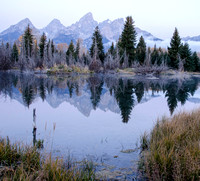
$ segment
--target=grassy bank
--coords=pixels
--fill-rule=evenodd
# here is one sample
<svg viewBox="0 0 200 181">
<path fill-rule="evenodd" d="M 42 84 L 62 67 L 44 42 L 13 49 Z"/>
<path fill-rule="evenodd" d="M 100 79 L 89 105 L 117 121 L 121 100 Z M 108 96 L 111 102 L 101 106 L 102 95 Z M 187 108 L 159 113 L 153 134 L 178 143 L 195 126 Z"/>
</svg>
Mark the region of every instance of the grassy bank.
<svg viewBox="0 0 200 181">
<path fill-rule="evenodd" d="M 145 134 L 141 140 L 141 148 L 142 150 L 139 168 L 149 180 L 200 180 L 200 109 L 191 113 L 181 113 L 175 116 L 171 119 L 164 118 L 157 123 L 149 135 Z"/>
<path fill-rule="evenodd" d="M 86 162 L 78 166 L 74 163 L 69 160 L 64 162 L 62 159 L 52 159 L 50 155 L 49 155 L 44 158 L 39 152 L 36 147 L 22 146 L 15 144 L 11 144 L 8 138 L 6 139 L 0 139 L 0 180 L 25 180 L 29 181 L 34 180 L 46 180 L 50 181 L 57 180 L 95 180 L 94 169 L 90 163 Z"/>
</svg>

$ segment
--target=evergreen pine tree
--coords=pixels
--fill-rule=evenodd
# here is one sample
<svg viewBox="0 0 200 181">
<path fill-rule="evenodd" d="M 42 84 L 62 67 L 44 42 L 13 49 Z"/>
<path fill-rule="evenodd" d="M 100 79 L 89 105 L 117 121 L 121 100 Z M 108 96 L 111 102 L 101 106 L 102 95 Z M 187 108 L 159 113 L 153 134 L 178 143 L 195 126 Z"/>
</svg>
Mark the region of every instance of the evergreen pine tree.
<svg viewBox="0 0 200 181">
<path fill-rule="evenodd" d="M 143 64 L 146 57 L 146 44 L 144 40 L 143 36 L 141 36 L 138 44 L 136 50 L 136 57 L 137 61 L 141 64 Z"/>
<path fill-rule="evenodd" d="M 95 44 L 97 44 L 98 51 L 97 53 L 97 57 L 101 60 L 102 64 L 104 63 L 104 59 L 105 57 L 103 44 L 102 39 L 102 34 L 101 36 L 100 31 L 98 27 L 98 25 L 95 29 L 95 30 L 92 37 L 92 45 L 90 49 L 90 55 L 93 59 L 94 54 Z"/>
<path fill-rule="evenodd" d="M 200 60 L 196 52 L 195 51 L 192 55 L 192 57 L 191 57 L 194 63 L 195 68 L 194 71 L 198 71 L 196 72 L 200 71 Z"/>
<path fill-rule="evenodd" d="M 128 16 L 126 19 L 126 20 L 123 31 L 121 35 L 120 42 L 119 40 L 119 45 L 120 53 L 122 57 L 122 60 L 121 65 L 123 62 L 125 57 L 123 56 L 128 56 L 129 67 L 132 64 L 135 58 L 135 53 L 136 37 L 136 32 L 134 26 L 134 22 L 131 16 Z M 125 54 L 125 51 L 127 55 L 123 55 Z"/>
<path fill-rule="evenodd" d="M 77 42 L 75 52 L 75 60 L 78 61 L 80 52 L 80 40 L 77 40 Z"/>
<path fill-rule="evenodd" d="M 166 57 L 167 54 L 164 53 L 161 47 L 159 47 L 158 50 L 158 55 L 157 64 L 160 65 L 163 63 L 165 63 Z"/>
<path fill-rule="evenodd" d="M 67 56 L 71 55 L 74 56 L 75 51 L 73 41 L 71 40 L 70 44 L 66 53 Z"/>
<path fill-rule="evenodd" d="M 44 59 L 44 56 L 46 44 L 46 38 L 47 40 L 45 33 L 43 33 L 40 39 L 39 47 L 40 51 L 40 58 L 43 59 Z"/>
<path fill-rule="evenodd" d="M 54 56 L 55 48 L 55 46 L 53 40 L 51 40 L 51 48 L 52 58 Z"/>
<path fill-rule="evenodd" d="M 11 60 L 12 56 L 11 58 L 12 54 L 12 50 L 10 45 L 7 41 L 6 45 L 5 54 L 6 55 L 5 58 L 6 60 L 7 58 L 6 63 L 7 65 L 7 62 L 10 67 L 11 65 Z"/>
<path fill-rule="evenodd" d="M 172 38 L 170 43 L 170 47 L 168 47 L 168 53 L 170 60 L 170 62 L 169 62 L 171 67 L 174 68 L 178 69 L 179 61 L 179 56 L 181 45 L 181 39 L 178 32 L 177 28 L 176 27 Z"/>
<path fill-rule="evenodd" d="M 114 57 L 116 53 L 115 50 L 115 49 L 113 41 L 112 44 L 108 51 L 112 56 L 113 57 Z"/>
<path fill-rule="evenodd" d="M 50 38 L 46 46 L 46 52 L 47 58 L 49 61 L 50 56 L 49 58 L 50 53 L 49 55 L 50 52 L 48 51 L 50 51 L 51 43 Z"/>
<path fill-rule="evenodd" d="M 32 55 L 33 45 L 33 37 L 31 27 L 30 29 L 29 24 L 25 31 L 23 37 L 23 39 L 25 51 L 26 58 L 33 56 Z"/>
<path fill-rule="evenodd" d="M 18 62 L 19 56 L 19 54 L 18 49 L 16 44 L 15 42 L 12 49 L 12 53 L 11 56 L 12 62 Z"/>
<path fill-rule="evenodd" d="M 74 51 L 75 53 L 73 41 L 71 40 L 70 44 L 66 53 L 67 56 L 71 55 L 70 54 L 74 56 Z"/>
<path fill-rule="evenodd" d="M 71 40 L 69 47 L 68 48 L 67 52 L 66 52 L 66 60 L 67 60 L 67 64 L 69 65 L 71 62 L 70 62 L 70 59 L 73 59 L 75 55 L 75 49 L 74 49 L 74 44 L 73 44 L 73 41 Z M 72 61 L 72 60 L 71 60 Z"/>
<path fill-rule="evenodd" d="M 156 65 L 159 59 L 159 53 L 157 48 L 155 44 L 154 47 L 152 54 L 151 52 L 151 63 L 154 64 L 156 63 Z"/>
<path fill-rule="evenodd" d="M 193 61 L 192 56 L 191 58 L 192 54 L 192 53 L 190 49 L 188 44 L 186 43 L 183 45 L 181 45 L 180 52 L 180 56 L 181 58 L 184 62 L 184 70 L 187 71 L 195 71 L 195 63 Z"/>
<path fill-rule="evenodd" d="M 35 38 L 34 44 L 33 53 L 34 59 L 35 61 L 38 60 L 38 55 L 39 51 L 37 41 Z"/>
</svg>

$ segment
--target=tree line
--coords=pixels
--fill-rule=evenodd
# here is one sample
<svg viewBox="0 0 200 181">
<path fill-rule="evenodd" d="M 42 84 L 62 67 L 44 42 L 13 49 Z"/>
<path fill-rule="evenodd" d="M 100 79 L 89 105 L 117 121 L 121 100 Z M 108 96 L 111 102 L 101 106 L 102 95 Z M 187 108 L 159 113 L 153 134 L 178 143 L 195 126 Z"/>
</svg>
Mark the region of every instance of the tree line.
<svg viewBox="0 0 200 181">
<path fill-rule="evenodd" d="M 57 65 L 59 65 L 87 67 L 91 70 L 98 72 L 108 70 L 115 70 L 119 68 L 138 67 L 167 66 L 173 69 L 177 69 L 181 71 L 200 71 L 199 57 L 198 57 L 196 52 L 192 52 L 188 44 L 187 43 L 183 44 L 176 27 L 171 40 L 170 45 L 167 50 L 154 46 L 154 48 L 147 47 L 146 43 L 143 37 L 141 35 L 137 44 L 137 35 L 132 17 L 128 16 L 125 21 L 124 28 L 121 35 L 116 43 L 111 45 L 107 52 L 105 52 L 102 40 L 103 39 L 98 26 L 95 29 L 92 38 L 92 44 L 89 51 L 83 51 L 82 41 L 78 39 L 75 45 L 73 41 L 71 42 L 66 50 L 59 47 L 54 44 L 53 40 L 47 39 L 45 33 L 42 34 L 38 43 L 37 39 L 33 36 L 31 28 L 28 26 L 25 31 L 20 40 L 17 41 L 12 45 L 8 43 L 4 44 L 3 41 L 0 46 L 0 70 L 17 69 L 24 70 L 47 69 Z"/>
</svg>

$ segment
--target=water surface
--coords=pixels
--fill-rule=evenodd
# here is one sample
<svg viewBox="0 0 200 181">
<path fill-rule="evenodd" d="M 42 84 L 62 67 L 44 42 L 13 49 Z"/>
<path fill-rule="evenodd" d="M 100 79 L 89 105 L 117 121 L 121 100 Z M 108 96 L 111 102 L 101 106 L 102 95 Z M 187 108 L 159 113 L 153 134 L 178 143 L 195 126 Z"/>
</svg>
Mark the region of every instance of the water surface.
<svg viewBox="0 0 200 181">
<path fill-rule="evenodd" d="M 170 116 L 183 110 L 189 111 L 200 106 L 200 98 L 199 79 L 194 77 L 189 79 L 176 79 L 162 78 L 153 80 L 142 77 L 133 78 L 119 77 L 115 75 L 109 76 L 98 75 L 88 76 L 83 75 L 79 76 L 66 76 L 60 77 L 28 74 L 10 73 L 0 73 L 0 105 L 1 113 L 0 122 L 1 126 L 0 133 L 1 137 L 9 137 L 11 141 L 22 141 L 23 143 L 32 144 L 38 140 L 44 140 L 44 151 L 47 152 L 51 151 L 55 156 L 61 156 L 65 157 L 71 155 L 78 160 L 86 158 L 105 165 L 112 165 L 114 169 L 135 167 L 139 151 L 135 151 L 130 153 L 122 153 L 128 149 L 136 149 L 141 135 L 146 131 L 150 131 L 158 118 L 164 116 Z M 36 122 L 33 122 L 33 109 L 36 109 Z"/>
</svg>

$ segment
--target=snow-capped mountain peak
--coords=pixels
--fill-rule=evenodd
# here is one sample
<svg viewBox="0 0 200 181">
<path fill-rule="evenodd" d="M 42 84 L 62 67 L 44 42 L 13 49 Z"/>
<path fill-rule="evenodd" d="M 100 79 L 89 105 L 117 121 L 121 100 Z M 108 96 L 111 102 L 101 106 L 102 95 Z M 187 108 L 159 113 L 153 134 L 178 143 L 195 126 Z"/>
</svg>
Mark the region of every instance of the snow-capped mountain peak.
<svg viewBox="0 0 200 181">
<path fill-rule="evenodd" d="M 71 40 L 75 43 L 80 37 L 83 41 L 83 45 L 88 48 L 91 46 L 92 40 L 91 38 L 93 33 L 96 26 L 99 26 L 99 28 L 103 38 L 103 43 L 105 47 L 105 51 L 110 46 L 112 42 L 116 42 L 121 34 L 123 30 L 124 26 L 124 19 L 122 18 L 116 19 L 112 21 L 108 19 L 99 23 L 95 21 L 91 12 L 90 12 L 86 14 L 85 14 L 80 20 L 70 26 L 66 27 L 57 19 L 53 19 L 47 26 L 42 29 L 36 29 L 28 18 L 27 18 L 12 26 L 6 30 L 1 33 L 0 34 L 0 40 L 11 42 L 11 43 L 18 39 L 24 32 L 25 28 L 29 25 L 32 30 L 33 30 L 33 34 L 39 39 L 39 38 L 43 32 L 46 34 L 47 38 L 52 39 L 53 39 L 56 44 L 61 43 L 65 43 L 69 44 Z M 145 40 L 156 41 L 160 41 L 161 39 L 155 37 L 151 34 L 136 27 L 136 31 L 138 35 L 137 40 L 141 35 L 143 36 Z"/>
<path fill-rule="evenodd" d="M 61 20 L 55 19 L 53 19 L 46 27 L 40 30 L 41 34 L 42 32 L 46 32 L 45 33 L 48 37 L 48 38 L 52 39 L 58 35 L 59 33 L 64 32 L 66 28 L 60 21 Z"/>
<path fill-rule="evenodd" d="M 79 22 L 83 22 L 88 21 L 86 22 L 90 21 L 94 21 L 93 16 L 91 12 L 90 12 L 86 14 L 81 18 L 80 18 Z"/>
<path fill-rule="evenodd" d="M 53 19 L 47 26 L 47 27 L 54 26 L 65 26 L 61 24 L 60 20 L 56 19 Z"/>
<path fill-rule="evenodd" d="M 6 30 L 1 33 L 0 34 L 1 35 L 2 35 L 15 32 L 18 31 L 19 33 L 23 33 L 26 27 L 29 25 L 29 27 L 33 29 L 34 28 L 35 28 L 32 23 L 28 18 L 26 18 L 22 20 L 15 25 L 12 25 Z"/>
<path fill-rule="evenodd" d="M 18 23 L 19 26 L 23 26 L 29 24 L 31 26 L 32 25 L 33 27 L 33 25 L 29 18 L 26 18 L 22 20 Z"/>
<path fill-rule="evenodd" d="M 70 25 L 72 26 L 67 27 L 67 31 L 66 33 L 67 35 L 72 34 L 76 35 L 75 36 L 84 40 L 91 37 L 92 34 L 95 28 L 98 24 L 98 22 L 93 19 L 93 17 L 92 13 L 88 13 L 85 15 L 78 21 L 74 24 Z"/>
</svg>

